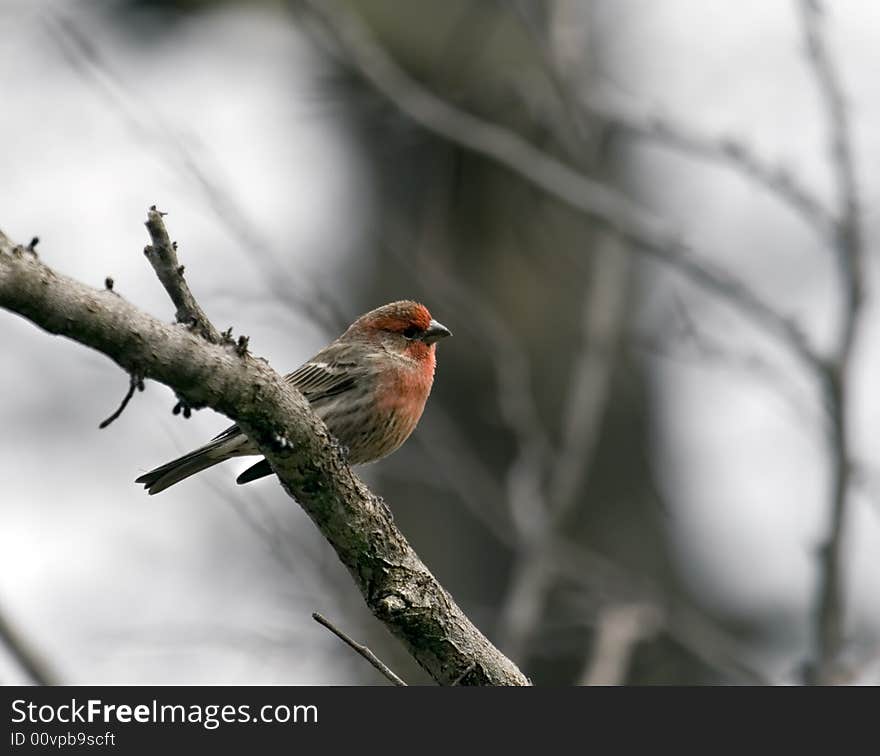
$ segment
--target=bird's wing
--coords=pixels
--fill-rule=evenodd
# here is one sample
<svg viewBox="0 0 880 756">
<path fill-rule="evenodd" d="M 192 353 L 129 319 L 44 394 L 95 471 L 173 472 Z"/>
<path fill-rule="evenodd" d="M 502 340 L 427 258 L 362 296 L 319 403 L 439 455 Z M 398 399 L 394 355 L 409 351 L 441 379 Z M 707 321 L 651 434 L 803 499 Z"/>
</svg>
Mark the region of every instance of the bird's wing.
<svg viewBox="0 0 880 756">
<path fill-rule="evenodd" d="M 302 392 L 306 399 L 311 403 L 335 396 L 349 390 L 355 386 L 357 377 L 357 364 L 350 361 L 326 360 L 316 358 L 306 363 L 284 378 Z"/>
<path fill-rule="evenodd" d="M 340 358 L 335 354 L 334 345 L 331 345 L 293 372 L 285 376 L 285 380 L 293 384 L 311 404 L 344 393 L 355 386 L 359 372 L 359 365 L 350 359 Z M 239 434 L 241 429 L 234 424 L 216 436 L 212 441 L 219 441 L 229 439 Z"/>
</svg>

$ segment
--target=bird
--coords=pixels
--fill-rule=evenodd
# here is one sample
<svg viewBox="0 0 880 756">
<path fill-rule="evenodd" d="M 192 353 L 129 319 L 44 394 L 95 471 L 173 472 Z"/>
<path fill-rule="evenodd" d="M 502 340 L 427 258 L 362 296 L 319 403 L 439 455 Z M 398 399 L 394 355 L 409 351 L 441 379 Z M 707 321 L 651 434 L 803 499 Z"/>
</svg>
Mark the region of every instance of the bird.
<svg viewBox="0 0 880 756">
<path fill-rule="evenodd" d="M 284 379 L 304 395 L 330 432 L 347 451 L 347 462 L 352 465 L 370 463 L 389 455 L 401 446 L 414 430 L 422 414 L 433 383 L 436 364 L 436 342 L 451 335 L 451 331 L 433 318 L 425 306 L 415 301 L 403 300 L 386 304 L 358 317 L 340 336 Z M 136 479 L 152 495 L 212 466 L 234 457 L 259 454 L 259 448 L 236 425 L 232 425 L 207 443 L 182 456 L 145 473 Z M 237 483 L 241 485 L 274 473 L 264 458 L 238 475 Z"/>
</svg>

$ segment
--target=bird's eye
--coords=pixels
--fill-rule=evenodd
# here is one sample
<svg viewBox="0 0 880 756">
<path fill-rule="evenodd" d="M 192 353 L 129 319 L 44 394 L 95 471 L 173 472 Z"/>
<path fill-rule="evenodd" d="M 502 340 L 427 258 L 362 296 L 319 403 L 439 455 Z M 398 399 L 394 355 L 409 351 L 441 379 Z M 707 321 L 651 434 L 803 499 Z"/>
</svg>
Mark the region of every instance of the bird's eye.
<svg viewBox="0 0 880 756">
<path fill-rule="evenodd" d="M 411 340 L 416 338 L 420 333 L 420 329 L 415 326 L 409 326 L 402 332 L 404 337 Z"/>
</svg>

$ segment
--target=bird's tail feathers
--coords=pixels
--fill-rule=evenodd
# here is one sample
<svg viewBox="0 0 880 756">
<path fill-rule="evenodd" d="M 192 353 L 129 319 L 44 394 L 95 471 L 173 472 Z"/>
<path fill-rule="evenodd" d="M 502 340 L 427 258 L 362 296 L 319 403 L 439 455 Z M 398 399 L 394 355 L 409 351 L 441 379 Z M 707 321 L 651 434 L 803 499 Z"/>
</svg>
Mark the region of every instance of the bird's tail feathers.
<svg viewBox="0 0 880 756">
<path fill-rule="evenodd" d="M 236 480 L 237 484 L 242 485 L 272 474 L 274 473 L 268 461 L 264 458 L 247 469 L 238 476 Z"/>
<path fill-rule="evenodd" d="M 242 454 L 251 453 L 242 449 L 247 440 L 243 436 L 239 438 L 227 439 L 217 439 L 174 460 L 160 466 L 138 477 L 135 482 L 143 484 L 150 495 L 154 495 L 183 480 L 201 471 L 228 459 Z"/>
</svg>

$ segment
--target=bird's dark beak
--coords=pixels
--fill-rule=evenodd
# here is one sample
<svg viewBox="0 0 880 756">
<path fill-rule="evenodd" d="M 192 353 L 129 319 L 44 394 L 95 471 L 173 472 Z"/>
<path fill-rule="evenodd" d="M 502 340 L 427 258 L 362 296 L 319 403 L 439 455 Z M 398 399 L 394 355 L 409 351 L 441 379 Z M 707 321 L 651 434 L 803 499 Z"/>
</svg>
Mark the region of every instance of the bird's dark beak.
<svg viewBox="0 0 880 756">
<path fill-rule="evenodd" d="M 428 327 L 423 334 L 421 338 L 426 344 L 433 344 L 441 339 L 452 335 L 451 331 L 443 325 L 437 321 L 432 319 Z"/>
</svg>

